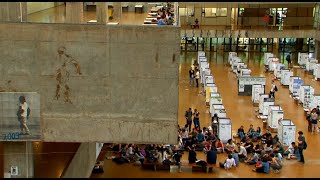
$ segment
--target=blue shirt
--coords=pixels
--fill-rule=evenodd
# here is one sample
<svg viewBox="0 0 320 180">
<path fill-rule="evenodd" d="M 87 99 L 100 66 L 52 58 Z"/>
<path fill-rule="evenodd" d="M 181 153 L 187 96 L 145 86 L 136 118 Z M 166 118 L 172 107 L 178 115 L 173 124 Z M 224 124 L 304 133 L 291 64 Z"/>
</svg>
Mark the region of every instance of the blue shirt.
<svg viewBox="0 0 320 180">
<path fill-rule="evenodd" d="M 197 138 L 199 142 L 203 142 L 204 141 L 204 137 L 206 137 L 201 133 L 200 132 L 197 136 Z"/>
<path fill-rule="evenodd" d="M 239 164 L 239 157 L 237 153 L 233 153 L 232 156 L 234 158 L 236 166 L 240 165 Z"/>
<path fill-rule="evenodd" d="M 158 25 L 165 25 L 163 21 L 161 20 L 159 20 L 158 23 Z"/>
<path fill-rule="evenodd" d="M 262 166 L 263 169 L 265 173 L 269 173 L 270 171 L 270 167 L 269 162 L 261 162 Z"/>
<path fill-rule="evenodd" d="M 211 150 L 207 152 L 207 163 L 210 164 L 216 164 L 217 154 L 217 152 L 213 150 Z"/>
</svg>

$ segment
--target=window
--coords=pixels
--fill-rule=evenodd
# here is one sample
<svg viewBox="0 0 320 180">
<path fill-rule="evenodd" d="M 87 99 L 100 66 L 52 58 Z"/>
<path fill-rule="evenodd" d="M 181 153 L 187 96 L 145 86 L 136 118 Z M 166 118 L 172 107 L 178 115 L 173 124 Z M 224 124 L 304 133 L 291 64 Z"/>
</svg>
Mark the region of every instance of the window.
<svg viewBox="0 0 320 180">
<path fill-rule="evenodd" d="M 203 10 L 206 18 L 207 17 L 216 17 L 227 16 L 227 8 L 203 8 Z"/>
<path fill-rule="evenodd" d="M 194 14 L 194 9 L 192 8 L 179 8 L 179 15 L 182 16 L 193 16 Z"/>
</svg>

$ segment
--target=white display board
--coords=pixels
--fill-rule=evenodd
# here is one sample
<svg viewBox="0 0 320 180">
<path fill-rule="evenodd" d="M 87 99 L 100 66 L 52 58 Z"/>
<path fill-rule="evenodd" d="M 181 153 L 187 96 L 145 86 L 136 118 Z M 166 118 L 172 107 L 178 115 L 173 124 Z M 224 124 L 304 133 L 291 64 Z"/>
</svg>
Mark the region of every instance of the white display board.
<svg viewBox="0 0 320 180">
<path fill-rule="evenodd" d="M 236 72 L 237 74 L 240 73 L 241 69 L 247 68 L 247 66 L 244 62 L 240 62 L 237 64 L 237 68 Z"/>
<path fill-rule="evenodd" d="M 235 52 L 229 52 L 228 59 L 229 65 L 232 65 L 232 61 L 233 59 L 232 60 L 233 56 L 237 56 L 237 53 Z"/>
<path fill-rule="evenodd" d="M 269 53 L 268 52 L 264 53 L 264 65 L 269 65 L 269 62 L 268 61 L 270 57 L 275 57 L 273 53 Z"/>
<path fill-rule="evenodd" d="M 269 105 L 268 114 L 268 120 L 267 118 L 268 126 L 269 126 L 274 129 L 277 129 L 278 127 L 278 121 L 283 119 L 283 111 L 281 107 L 279 106 L 271 105 L 270 107 Z"/>
<path fill-rule="evenodd" d="M 211 116 L 212 118 L 214 114 L 218 114 L 216 115 L 220 118 L 226 118 L 227 117 L 226 112 L 226 110 L 224 109 L 215 109 L 213 114 L 211 114 Z"/>
<path fill-rule="evenodd" d="M 238 77 L 250 77 L 251 73 L 251 70 L 249 69 L 244 68 L 246 69 L 241 69 L 239 74 Z"/>
<path fill-rule="evenodd" d="M 238 80 L 238 92 L 244 92 L 245 88 L 244 90 L 245 85 L 253 85 L 257 84 L 266 85 L 266 78 L 264 77 L 239 77 Z"/>
<path fill-rule="evenodd" d="M 205 76 L 211 75 L 211 70 L 208 68 L 201 68 L 200 71 L 200 83 L 204 84 Z"/>
<path fill-rule="evenodd" d="M 198 56 L 197 61 L 199 65 L 200 59 L 200 57 L 205 57 L 205 52 L 203 51 L 198 51 L 198 55 L 196 56 Z"/>
<path fill-rule="evenodd" d="M 218 136 L 223 143 L 228 143 L 226 142 L 230 139 L 232 139 L 232 124 L 231 119 L 227 118 L 219 118 L 218 132 Z"/>
<path fill-rule="evenodd" d="M 299 97 L 300 86 L 304 84 L 303 79 L 299 78 L 301 77 L 296 77 L 292 76 L 289 78 L 291 79 L 290 82 L 289 89 L 291 84 L 292 84 L 292 87 L 290 92 L 291 92 L 293 97 Z"/>
<path fill-rule="evenodd" d="M 261 94 L 265 93 L 264 92 L 264 86 L 260 84 L 254 84 L 256 85 L 252 85 L 252 98 L 251 98 L 253 103 L 255 103 L 253 104 L 259 103 L 260 95 Z"/>
<path fill-rule="evenodd" d="M 285 65 L 280 63 L 278 63 L 277 65 L 276 63 L 276 68 L 274 70 L 274 74 L 277 79 L 281 78 L 281 70 L 285 69 Z"/>
<path fill-rule="evenodd" d="M 289 93 L 293 93 L 293 89 L 294 79 L 298 79 L 301 77 L 297 76 L 291 76 L 290 78 L 289 89 Z"/>
<path fill-rule="evenodd" d="M 300 53 L 299 51 L 298 56 L 298 63 L 301 67 L 302 66 L 306 65 L 306 61 L 307 62 L 309 57 L 308 53 Z"/>
<path fill-rule="evenodd" d="M 310 100 L 310 105 L 311 109 L 316 108 L 318 106 L 320 106 L 320 95 L 316 95 L 312 94 L 310 97 L 311 101 Z"/>
<path fill-rule="evenodd" d="M 206 103 L 209 103 L 210 101 L 210 97 L 211 93 L 217 93 L 217 86 L 214 84 L 207 84 L 206 90 L 205 95 L 206 93 Z"/>
<path fill-rule="evenodd" d="M 271 98 L 267 97 L 269 98 L 264 98 L 262 104 L 262 112 L 261 112 L 263 116 L 268 116 L 268 114 L 269 106 L 274 105 L 274 98 Z"/>
<path fill-rule="evenodd" d="M 313 69 L 314 67 L 315 69 L 315 64 L 319 63 L 318 62 L 318 60 L 314 58 L 308 58 L 307 62 L 306 63 L 306 71 L 312 71 Z"/>
<path fill-rule="evenodd" d="M 313 72 L 314 78 L 317 79 L 315 80 L 320 79 L 320 64 L 318 63 L 314 65 L 314 69 Z"/>
<path fill-rule="evenodd" d="M 285 146 L 289 146 L 292 142 L 296 142 L 296 127 L 292 121 L 288 119 L 284 119 L 278 122 L 278 126 L 279 126 L 277 134 L 279 139 L 280 143 Z"/>
<path fill-rule="evenodd" d="M 269 98 L 269 95 L 267 94 L 260 94 L 259 101 L 259 114 L 262 114 L 263 112 L 264 100 L 265 98 Z"/>
<path fill-rule="evenodd" d="M 238 57 L 233 57 L 233 61 L 231 67 L 232 68 L 232 72 L 236 73 L 237 69 L 239 63 L 242 63 L 240 58 Z"/>
<path fill-rule="evenodd" d="M 280 62 L 279 58 L 273 57 L 269 57 L 268 62 L 269 71 L 274 71 L 274 70 L 276 67 L 279 62 L 280 64 Z"/>
<path fill-rule="evenodd" d="M 204 84 L 204 88 L 206 91 L 207 84 L 214 84 L 215 82 L 214 81 L 214 77 L 211 75 L 205 75 L 204 78 L 205 79 Z"/>
<path fill-rule="evenodd" d="M 217 110 L 221 109 L 225 109 L 223 104 L 212 104 L 212 109 L 210 109 L 210 113 L 212 118 L 214 114 L 218 112 Z"/>
<path fill-rule="evenodd" d="M 305 109 L 309 109 L 310 107 L 311 99 L 311 95 L 315 94 L 314 93 L 314 88 L 312 86 L 306 85 L 301 85 L 300 88 L 299 95 L 299 99 L 301 103 L 303 103 L 304 110 Z"/>
<path fill-rule="evenodd" d="M 281 78 L 280 83 L 285 86 L 289 86 L 290 82 L 290 77 L 293 76 L 293 72 L 289 70 L 281 70 Z"/>
</svg>

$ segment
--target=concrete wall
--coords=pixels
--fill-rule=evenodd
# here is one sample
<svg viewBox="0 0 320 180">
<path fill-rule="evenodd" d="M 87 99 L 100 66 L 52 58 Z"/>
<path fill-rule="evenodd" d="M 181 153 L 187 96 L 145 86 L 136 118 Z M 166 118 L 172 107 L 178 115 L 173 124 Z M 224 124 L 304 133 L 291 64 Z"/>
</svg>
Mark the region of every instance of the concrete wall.
<svg viewBox="0 0 320 180">
<path fill-rule="evenodd" d="M 76 153 L 68 167 L 63 176 L 63 178 L 89 178 L 91 174 L 96 161 L 96 144 L 94 143 L 82 143 L 78 149 Z"/>
<path fill-rule="evenodd" d="M 80 25 L 54 24 L 10 23 L 1 23 L 0 29 L 0 54 L 3 58 L 0 67 L 0 87 L 5 86 L 7 81 L 11 80 L 11 86 L 20 91 L 39 92 L 41 96 L 41 114 L 42 140 L 52 142 L 108 142 L 131 143 L 167 143 L 174 144 L 178 141 L 176 134 L 178 102 L 178 70 L 180 47 L 180 29 L 176 27 L 126 26 Z M 58 82 L 57 69 L 64 69 L 63 64 L 65 60 L 70 76 L 66 83 L 70 89 L 65 95 L 65 85 L 61 82 L 60 97 L 58 101 L 55 97 Z M 59 57 L 58 50 L 64 49 L 69 58 L 63 55 Z M 78 64 L 81 70 L 81 75 L 78 74 L 73 63 Z M 72 103 L 63 100 L 66 95 Z"/>
</svg>

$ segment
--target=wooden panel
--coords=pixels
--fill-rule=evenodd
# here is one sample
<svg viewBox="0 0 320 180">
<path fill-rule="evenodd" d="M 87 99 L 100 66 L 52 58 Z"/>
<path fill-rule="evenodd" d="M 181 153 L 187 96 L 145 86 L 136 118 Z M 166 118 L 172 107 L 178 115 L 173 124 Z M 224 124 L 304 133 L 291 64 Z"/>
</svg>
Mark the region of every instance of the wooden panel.
<svg viewBox="0 0 320 180">
<path fill-rule="evenodd" d="M 244 10 L 244 14 L 243 12 L 244 17 L 254 17 L 258 16 L 258 13 L 259 9 L 257 8 L 245 8 Z"/>
<path fill-rule="evenodd" d="M 306 17 L 307 15 L 307 8 L 303 8 L 299 7 L 301 8 L 297 8 L 297 17 Z"/>
<path fill-rule="evenodd" d="M 310 7 L 312 8 L 307 8 L 307 16 L 309 17 L 313 17 L 313 12 L 314 8 Z"/>
<path fill-rule="evenodd" d="M 296 17 L 297 15 L 297 8 L 288 8 L 287 13 L 287 17 Z"/>
<path fill-rule="evenodd" d="M 259 17 L 263 17 L 266 13 L 268 10 L 269 12 L 269 8 L 259 8 L 258 11 L 258 15 Z"/>
</svg>

